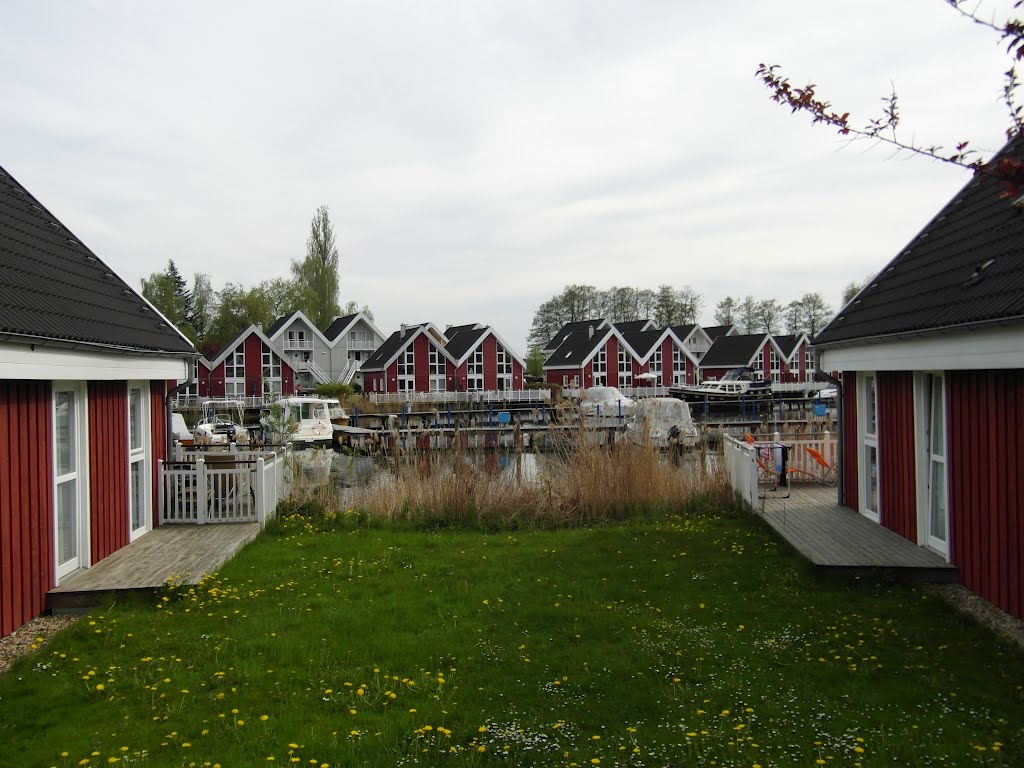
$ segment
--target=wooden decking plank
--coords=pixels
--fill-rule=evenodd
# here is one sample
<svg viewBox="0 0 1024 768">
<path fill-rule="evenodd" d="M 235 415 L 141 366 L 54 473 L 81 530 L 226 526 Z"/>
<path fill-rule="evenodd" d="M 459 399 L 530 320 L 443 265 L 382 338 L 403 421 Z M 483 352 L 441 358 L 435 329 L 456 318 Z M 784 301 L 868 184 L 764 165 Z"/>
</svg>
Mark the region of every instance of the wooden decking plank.
<svg viewBox="0 0 1024 768">
<path fill-rule="evenodd" d="M 767 523 L 802 556 L 821 570 L 875 569 L 879 568 L 906 571 L 908 576 L 947 581 L 956 579 L 957 569 L 937 554 L 906 540 L 897 534 L 838 504 L 835 489 L 794 485 L 788 497 L 783 499 L 779 493 L 768 493 L 760 514 Z"/>
<path fill-rule="evenodd" d="M 170 580 L 192 584 L 197 583 L 206 574 L 215 571 L 258 534 L 260 527 L 255 523 L 200 525 L 165 525 L 151 531 L 94 566 L 75 575 L 48 593 L 55 598 L 72 594 L 146 590 L 154 590 L 163 586 Z"/>
</svg>

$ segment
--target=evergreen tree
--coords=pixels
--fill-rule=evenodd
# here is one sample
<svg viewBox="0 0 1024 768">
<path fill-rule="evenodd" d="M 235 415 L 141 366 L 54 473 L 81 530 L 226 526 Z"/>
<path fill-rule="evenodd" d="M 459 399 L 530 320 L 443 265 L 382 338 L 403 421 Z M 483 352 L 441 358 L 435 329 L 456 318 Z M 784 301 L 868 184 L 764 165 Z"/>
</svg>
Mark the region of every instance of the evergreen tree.
<svg viewBox="0 0 1024 768">
<path fill-rule="evenodd" d="M 291 271 L 300 296 L 299 308 L 320 329 L 326 328 L 340 312 L 338 300 L 339 290 L 339 255 L 336 245 L 336 239 L 327 206 L 320 206 L 313 217 L 306 245 L 306 255 L 304 259 L 291 261 Z"/>
</svg>

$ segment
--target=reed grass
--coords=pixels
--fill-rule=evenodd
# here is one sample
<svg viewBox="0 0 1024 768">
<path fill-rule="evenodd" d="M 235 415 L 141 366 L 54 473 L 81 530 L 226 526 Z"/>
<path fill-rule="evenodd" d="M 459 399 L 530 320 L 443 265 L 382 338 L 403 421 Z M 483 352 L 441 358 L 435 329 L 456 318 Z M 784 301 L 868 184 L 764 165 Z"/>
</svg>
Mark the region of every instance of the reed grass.
<svg viewBox="0 0 1024 768">
<path fill-rule="evenodd" d="M 564 453 L 545 462 L 537 477 L 525 477 L 519 472 L 498 472 L 496 459 L 489 470 L 486 458 L 481 471 L 457 454 L 448 461 L 425 454 L 412 463 L 402 465 L 380 482 L 353 491 L 344 505 L 361 520 L 414 525 L 423 528 L 452 526 L 488 530 L 510 530 L 572 527 L 625 520 L 632 517 L 728 509 L 732 501 L 729 486 L 722 469 L 709 469 L 703 455 L 674 463 L 649 447 L 622 441 L 610 448 L 590 443 L 581 432 Z M 328 511 L 341 505 L 321 489 L 314 489 L 315 507 Z"/>
</svg>

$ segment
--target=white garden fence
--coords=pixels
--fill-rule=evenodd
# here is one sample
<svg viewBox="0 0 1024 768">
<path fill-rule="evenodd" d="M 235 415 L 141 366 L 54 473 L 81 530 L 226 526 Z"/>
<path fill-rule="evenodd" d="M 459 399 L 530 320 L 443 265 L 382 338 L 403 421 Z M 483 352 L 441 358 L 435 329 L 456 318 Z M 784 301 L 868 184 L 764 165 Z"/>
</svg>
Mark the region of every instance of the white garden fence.
<svg viewBox="0 0 1024 768">
<path fill-rule="evenodd" d="M 286 471 L 286 454 L 230 451 L 187 456 L 181 461 L 159 462 L 159 480 L 160 484 L 159 513 L 160 524 L 196 524 L 239 522 L 257 522 L 262 526 L 273 515 L 279 500 L 288 493 L 288 477 Z"/>
</svg>

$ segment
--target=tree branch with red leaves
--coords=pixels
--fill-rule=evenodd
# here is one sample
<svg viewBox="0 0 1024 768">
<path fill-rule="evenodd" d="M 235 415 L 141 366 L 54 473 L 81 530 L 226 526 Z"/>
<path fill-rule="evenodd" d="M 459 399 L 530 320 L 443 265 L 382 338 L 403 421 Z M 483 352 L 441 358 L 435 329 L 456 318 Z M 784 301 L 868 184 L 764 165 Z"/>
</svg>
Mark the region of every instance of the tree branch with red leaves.
<svg viewBox="0 0 1024 768">
<path fill-rule="evenodd" d="M 952 151 L 938 145 L 926 145 L 903 140 L 898 131 L 900 124 L 899 102 L 895 89 L 882 99 L 883 106 L 880 115 L 870 118 L 862 128 L 851 124 L 849 112 L 840 113 L 827 101 L 819 97 L 815 83 L 797 87 L 781 74 L 779 66 L 761 63 L 755 74 L 768 91 L 772 100 L 790 109 L 792 113 L 802 112 L 811 116 L 813 125 L 819 123 L 835 128 L 839 134 L 852 140 L 872 140 L 892 147 L 898 152 L 907 152 L 968 169 L 974 173 L 992 176 L 1002 184 L 1004 196 L 1020 196 L 1024 190 L 1024 162 L 1013 158 L 1005 157 L 995 162 L 985 162 L 978 151 L 970 148 L 967 140 L 959 142 Z M 1024 114 L 1015 97 L 1019 84 L 1015 64 L 1024 58 L 1024 21 L 1015 18 L 1001 22 L 981 18 L 977 9 L 965 9 L 963 0 L 946 0 L 959 14 L 973 22 L 997 32 L 1007 44 L 1007 52 L 1015 62 L 1004 75 L 1003 99 L 1010 113 L 1011 125 L 1007 130 L 1008 140 L 1018 135 L 1024 127 Z M 1024 0 L 1016 0 L 1013 8 L 1020 8 Z"/>
</svg>

